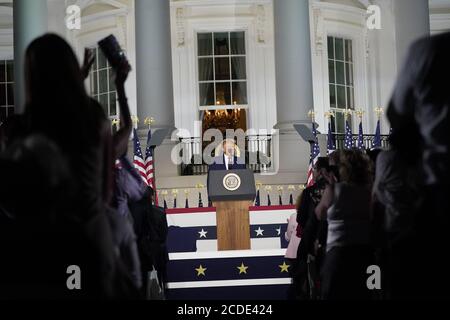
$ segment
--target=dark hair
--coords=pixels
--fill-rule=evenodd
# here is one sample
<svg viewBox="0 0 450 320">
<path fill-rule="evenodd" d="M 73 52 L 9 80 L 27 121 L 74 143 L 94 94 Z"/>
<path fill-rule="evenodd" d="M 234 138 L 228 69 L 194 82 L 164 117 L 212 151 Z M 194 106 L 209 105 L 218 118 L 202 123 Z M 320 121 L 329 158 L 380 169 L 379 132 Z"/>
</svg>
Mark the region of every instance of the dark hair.
<svg viewBox="0 0 450 320">
<path fill-rule="evenodd" d="M 329 159 L 326 157 L 319 157 L 315 165 L 318 170 L 323 169 L 329 170 Z"/>
<path fill-rule="evenodd" d="M 366 186 L 370 187 L 373 182 L 373 166 L 372 162 L 368 156 L 363 152 L 359 150 L 353 149 L 355 150 L 346 150 L 342 151 L 340 159 L 341 161 L 339 173 L 340 173 L 340 178 L 342 182 L 352 185 L 361 186 Z"/>
<path fill-rule="evenodd" d="M 329 162 L 331 167 L 331 163 L 333 163 L 333 166 L 339 166 L 340 164 L 340 159 L 341 155 L 340 151 L 334 151 L 336 152 L 332 152 L 329 156 Z"/>
<path fill-rule="evenodd" d="M 96 139 L 95 130 L 98 124 L 92 112 L 91 101 L 85 90 L 84 82 L 78 61 L 72 49 L 64 39 L 54 34 L 47 34 L 34 40 L 27 49 L 25 59 L 26 105 L 26 114 L 32 132 L 43 133 L 56 142 L 62 149 L 71 148 L 81 148 L 86 139 Z"/>
</svg>

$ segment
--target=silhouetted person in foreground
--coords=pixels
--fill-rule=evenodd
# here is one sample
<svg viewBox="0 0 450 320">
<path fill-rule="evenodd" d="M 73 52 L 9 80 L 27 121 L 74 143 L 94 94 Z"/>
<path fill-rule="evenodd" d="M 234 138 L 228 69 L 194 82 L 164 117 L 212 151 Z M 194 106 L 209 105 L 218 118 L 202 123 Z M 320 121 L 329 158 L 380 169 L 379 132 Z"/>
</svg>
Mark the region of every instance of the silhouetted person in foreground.
<svg viewBox="0 0 450 320">
<path fill-rule="evenodd" d="M 70 46 L 59 36 L 48 34 L 33 41 L 26 51 L 25 66 L 26 94 L 26 109 L 22 120 L 24 136 L 32 137 L 42 136 L 48 144 L 53 146 L 54 161 L 60 165 L 69 176 L 61 182 L 59 187 L 68 191 L 62 195 L 51 194 L 36 181 L 15 178 L 13 173 L 9 175 L 11 179 L 1 181 L 2 186 L 7 192 L 1 194 L 0 204 L 6 203 L 6 221 L 14 223 L 18 233 L 27 235 L 26 230 L 35 230 L 34 237 L 29 238 L 30 247 L 29 252 L 19 245 L 14 251 L 15 242 L 9 242 L 12 254 L 22 254 L 22 260 L 4 259 L 5 263 L 11 266 L 30 263 L 27 254 L 41 252 L 32 245 L 42 239 L 51 238 L 52 247 L 39 247 L 42 253 L 42 259 L 33 260 L 41 265 L 44 270 L 46 265 L 59 280 L 55 282 L 55 286 L 42 289 L 45 284 L 45 279 L 38 286 L 32 281 L 19 278 L 24 269 L 17 268 L 16 288 L 20 288 L 17 297 L 97 298 L 132 298 L 137 296 L 137 292 L 117 255 L 113 243 L 110 224 L 105 213 L 106 207 L 110 202 L 114 153 L 111 142 L 110 125 L 100 105 L 87 95 L 84 85 L 84 75 Z M 49 202 L 49 206 L 63 202 L 63 208 L 58 208 L 50 218 L 41 203 L 25 203 L 19 207 L 10 204 L 26 199 L 29 193 L 36 191 Z M 66 286 L 68 264 L 80 266 L 82 274 L 82 290 L 69 291 Z M 118 69 L 119 105 L 125 99 L 123 84 L 128 74 L 129 65 Z M 46 166 L 41 161 L 52 161 L 39 151 L 34 154 L 36 175 Z M 5 161 L 14 169 L 16 158 L 9 156 Z M 59 174 L 55 172 L 45 178 L 60 180 Z M 32 225 L 39 220 L 42 231 L 36 230 Z M 5 274 L 1 273 L 0 283 L 4 280 Z M 7 296 L 9 292 L 1 292 Z M 16 170 L 17 176 L 22 175 Z M 53 259 L 47 260 L 48 255 Z M 45 179 L 41 184 L 45 186 Z M 7 238 L 8 234 L 1 234 Z"/>
<path fill-rule="evenodd" d="M 402 217 L 396 217 L 407 221 L 396 232 L 404 236 L 401 242 L 394 243 L 391 253 L 396 259 L 394 263 L 398 272 L 391 277 L 392 298 L 417 298 L 450 297 L 448 289 L 450 285 L 450 266 L 448 250 L 448 231 L 450 227 L 449 192 L 449 151 L 450 127 L 449 120 L 450 92 L 448 84 L 448 76 L 450 72 L 450 32 L 440 35 L 421 39 L 412 46 L 403 69 L 400 74 L 387 114 L 394 132 L 401 138 L 394 147 L 398 154 L 409 154 L 418 164 L 418 186 L 420 190 L 422 205 L 417 209 L 411 204 L 409 213 L 401 213 Z M 393 203 L 404 199 L 392 199 Z M 404 218 L 405 214 L 411 215 Z"/>
</svg>

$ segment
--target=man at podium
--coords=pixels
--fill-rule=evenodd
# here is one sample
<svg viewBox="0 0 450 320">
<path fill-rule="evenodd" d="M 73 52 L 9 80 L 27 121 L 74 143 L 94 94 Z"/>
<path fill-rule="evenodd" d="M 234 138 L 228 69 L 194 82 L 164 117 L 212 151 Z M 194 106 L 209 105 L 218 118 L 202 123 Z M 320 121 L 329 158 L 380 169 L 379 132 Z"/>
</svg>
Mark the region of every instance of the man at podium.
<svg viewBox="0 0 450 320">
<path fill-rule="evenodd" d="M 236 250 L 251 250 L 249 208 L 253 202 L 256 194 L 254 176 L 253 171 L 246 169 L 245 158 L 239 157 L 239 150 L 233 140 L 227 139 L 221 145 L 220 155 L 216 157 L 214 163 L 209 166 L 208 175 L 208 194 L 216 210 L 217 232 L 217 251 Z"/>
<path fill-rule="evenodd" d="M 221 154 L 214 159 L 214 163 L 210 165 L 208 171 L 221 170 L 237 170 L 246 169 L 245 160 L 239 156 L 239 151 L 233 139 L 225 139 L 222 144 L 222 150 L 224 151 L 219 153 Z"/>
</svg>

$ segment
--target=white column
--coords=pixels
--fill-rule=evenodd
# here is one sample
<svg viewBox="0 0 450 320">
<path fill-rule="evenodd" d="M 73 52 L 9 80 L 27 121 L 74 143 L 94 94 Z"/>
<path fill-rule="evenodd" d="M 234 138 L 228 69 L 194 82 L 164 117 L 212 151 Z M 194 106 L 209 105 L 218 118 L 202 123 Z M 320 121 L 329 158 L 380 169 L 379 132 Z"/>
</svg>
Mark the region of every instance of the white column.
<svg viewBox="0 0 450 320">
<path fill-rule="evenodd" d="M 313 109 L 313 89 L 309 10 L 309 0 L 274 0 L 275 55 L 277 100 L 277 117 L 278 123 L 275 128 L 279 129 L 280 135 L 278 146 L 275 146 L 275 160 L 278 164 L 278 180 L 293 184 L 305 182 L 309 163 L 310 147 L 308 143 L 304 142 L 294 129 L 293 125 L 301 123 L 310 125 L 311 121 L 308 117 L 308 111 Z"/>
<path fill-rule="evenodd" d="M 393 5 L 395 22 L 396 50 L 398 70 L 402 67 L 410 46 L 414 41 L 422 37 L 430 35 L 430 21 L 429 2 L 426 0 L 394 0 Z"/>
<path fill-rule="evenodd" d="M 36 38 L 46 33 L 48 26 L 48 17 L 47 0 L 14 0 L 13 3 L 14 29 L 14 47 L 15 69 L 15 97 L 16 113 L 23 113 L 25 103 L 24 70 L 24 59 L 26 50 L 29 44 Z"/>
<path fill-rule="evenodd" d="M 378 5 L 381 10 L 381 30 L 368 30 L 370 45 L 370 66 L 372 78 L 372 107 L 380 106 L 386 109 L 391 98 L 392 92 L 397 80 L 398 73 L 403 66 L 405 57 L 411 44 L 419 38 L 430 34 L 429 15 L 428 1 L 424 0 L 374 0 L 373 4 Z M 390 126 L 385 113 L 382 119 L 382 134 L 389 134 Z M 372 110 L 368 116 L 371 120 L 372 125 L 375 127 L 376 117 Z"/>
<path fill-rule="evenodd" d="M 143 121 L 146 117 L 154 116 L 156 122 L 155 127 L 173 127 L 174 123 L 173 91 L 172 74 L 171 51 L 170 14 L 170 1 L 166 0 L 136 0 L 135 5 L 136 45 L 136 65 L 137 87 L 137 109 L 139 118 Z"/>
<path fill-rule="evenodd" d="M 277 110 L 278 126 L 280 129 L 287 128 L 292 129 L 292 125 L 296 123 L 303 123 L 308 121 L 308 111 L 313 108 L 313 89 L 312 78 L 310 32 L 309 9 L 309 1 L 305 0 L 275 0 L 274 4 L 275 38 L 276 74 L 277 98 Z"/>
</svg>

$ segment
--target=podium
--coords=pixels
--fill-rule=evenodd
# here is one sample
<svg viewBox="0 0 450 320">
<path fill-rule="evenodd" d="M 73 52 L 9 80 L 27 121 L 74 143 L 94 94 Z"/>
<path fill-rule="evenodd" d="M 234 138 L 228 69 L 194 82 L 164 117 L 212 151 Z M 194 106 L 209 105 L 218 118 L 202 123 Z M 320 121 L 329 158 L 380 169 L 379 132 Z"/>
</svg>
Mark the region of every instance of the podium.
<svg viewBox="0 0 450 320">
<path fill-rule="evenodd" d="M 228 170 L 209 171 L 208 193 L 210 198 L 216 208 L 217 231 L 218 247 L 218 251 L 233 250 L 251 250 L 250 237 L 250 229 L 249 208 L 255 199 L 256 193 L 254 173 L 250 170 Z"/>
</svg>

